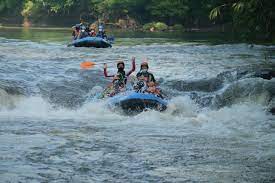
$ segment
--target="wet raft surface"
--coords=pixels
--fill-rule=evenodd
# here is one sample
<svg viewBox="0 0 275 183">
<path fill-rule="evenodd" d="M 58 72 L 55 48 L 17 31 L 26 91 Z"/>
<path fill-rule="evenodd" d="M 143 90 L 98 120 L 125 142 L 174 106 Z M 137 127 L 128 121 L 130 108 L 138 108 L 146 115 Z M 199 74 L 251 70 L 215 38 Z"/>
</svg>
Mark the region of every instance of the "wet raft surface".
<svg viewBox="0 0 275 183">
<path fill-rule="evenodd" d="M 79 39 L 72 41 L 72 44 L 71 42 L 70 46 L 81 47 L 87 47 L 104 48 L 108 48 L 113 46 L 107 41 L 99 37 L 84 37 L 86 38 Z"/>
<path fill-rule="evenodd" d="M 165 111 L 167 108 L 168 103 L 166 99 L 160 97 L 153 94 L 148 93 L 144 93 L 132 91 L 128 91 L 117 95 L 108 99 L 108 106 L 111 110 L 115 111 L 116 110 L 121 110 L 124 114 L 129 115 L 133 115 L 138 114 L 144 111 L 151 110 L 153 110 L 161 112 Z"/>
<path fill-rule="evenodd" d="M 181 43 L 168 43 L 164 45 L 156 39 L 152 39 L 153 45 L 138 44 L 134 45 L 115 46 L 111 49 L 96 49 L 86 48 L 68 48 L 62 43 L 42 43 L 13 39 L 0 38 L 0 158 L 0 181 L 5 182 L 221 182 L 274 182 L 275 131 L 274 116 L 267 111 L 274 101 L 274 79 L 267 80 L 257 77 L 257 69 L 272 69 L 274 47 L 257 45 L 252 50 L 247 44 L 230 44 L 216 45 Z M 157 78 L 163 77 L 162 89 L 169 95 L 171 100 L 167 110 L 163 113 L 148 111 L 132 117 L 108 110 L 104 101 L 86 103 L 87 98 L 94 93 L 94 86 L 105 87 L 110 81 L 104 79 L 101 66 L 90 70 L 80 70 L 79 63 L 92 57 L 96 61 L 108 61 L 123 58 L 129 60 L 134 54 L 139 62 L 145 55 L 150 61 L 150 68 Z M 109 65 L 109 71 L 114 72 L 113 65 Z M 130 68 L 130 61 L 127 61 L 126 68 Z M 268 59 L 265 63 L 264 55 L 268 55 Z"/>
</svg>

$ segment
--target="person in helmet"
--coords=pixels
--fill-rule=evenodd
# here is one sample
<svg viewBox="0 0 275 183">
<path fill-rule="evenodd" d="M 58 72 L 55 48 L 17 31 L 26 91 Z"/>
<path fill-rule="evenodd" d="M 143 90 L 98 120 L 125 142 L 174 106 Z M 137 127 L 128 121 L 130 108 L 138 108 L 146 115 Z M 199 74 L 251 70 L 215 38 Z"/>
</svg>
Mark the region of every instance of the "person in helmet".
<svg viewBox="0 0 275 183">
<path fill-rule="evenodd" d="M 107 39 L 107 37 L 106 33 L 104 29 L 104 27 L 101 23 L 98 28 L 98 32 L 96 36 L 96 37 L 100 37 L 104 39 Z"/>
<path fill-rule="evenodd" d="M 136 76 L 138 80 L 142 80 L 146 82 L 146 83 L 153 82 L 155 83 L 156 81 L 153 74 L 149 72 L 148 71 L 149 67 L 148 62 L 145 61 L 141 63 L 140 71 L 138 72 Z"/>
<path fill-rule="evenodd" d="M 72 39 L 74 40 L 78 39 L 80 32 L 80 27 L 78 24 L 72 27 L 73 30 L 72 35 Z"/>
<path fill-rule="evenodd" d="M 89 18 L 87 14 L 84 14 L 80 15 L 80 24 L 79 25 L 81 30 L 83 30 L 85 32 L 89 32 L 89 23 L 87 22 Z"/>
<path fill-rule="evenodd" d="M 89 30 L 88 23 L 84 21 L 87 20 L 88 20 L 88 16 L 86 14 L 82 14 L 80 17 L 80 23 L 75 25 L 72 27 L 73 31 L 72 36 L 73 36 L 73 40 L 79 39 L 89 36 Z"/>
<path fill-rule="evenodd" d="M 153 74 L 149 72 L 148 71 L 149 67 L 148 62 L 145 61 L 141 63 L 140 71 L 138 72 L 136 76 L 138 81 L 134 88 L 137 92 L 142 92 L 142 93 L 146 92 L 147 93 L 151 93 L 159 96 L 162 97 L 161 91 L 157 86 L 157 84 Z"/>
<path fill-rule="evenodd" d="M 100 97 L 100 98 L 111 97 L 121 92 L 126 90 L 125 84 L 124 81 L 125 81 L 123 75 L 123 74 L 118 72 L 116 75 L 114 75 L 112 83 L 109 84 L 107 88 L 103 91 Z"/>
<path fill-rule="evenodd" d="M 127 82 L 127 78 L 131 73 L 135 71 L 135 57 L 133 57 L 132 60 L 132 68 L 127 74 L 124 69 L 125 69 L 125 65 L 123 61 L 119 61 L 117 64 L 117 69 L 118 69 L 116 74 L 112 75 L 108 75 L 107 70 L 107 64 L 104 64 L 104 76 L 107 77 L 113 77 L 113 81 L 112 82 L 106 89 L 103 93 L 103 98 L 106 96 L 112 97 L 113 96 L 120 92 L 125 90 L 126 82 Z"/>
<path fill-rule="evenodd" d="M 132 57 L 132 69 L 126 73 L 124 69 L 125 69 L 125 65 L 123 61 L 119 61 L 117 64 L 117 74 L 115 75 L 108 75 L 107 70 L 107 64 L 104 64 L 104 76 L 107 77 L 113 77 L 115 80 L 115 76 L 118 76 L 120 81 L 125 84 L 126 84 L 127 80 L 127 77 L 132 73 L 135 71 L 135 57 Z"/>
<path fill-rule="evenodd" d="M 81 15 L 80 18 L 80 23 L 75 26 L 78 26 L 79 28 L 79 32 L 78 39 L 84 38 L 88 36 L 89 36 L 89 27 L 87 22 L 84 21 L 88 19 L 87 16 L 88 15 Z"/>
<path fill-rule="evenodd" d="M 89 34 L 91 37 L 95 37 L 96 35 L 96 25 L 95 24 L 91 24 L 89 28 Z"/>
</svg>

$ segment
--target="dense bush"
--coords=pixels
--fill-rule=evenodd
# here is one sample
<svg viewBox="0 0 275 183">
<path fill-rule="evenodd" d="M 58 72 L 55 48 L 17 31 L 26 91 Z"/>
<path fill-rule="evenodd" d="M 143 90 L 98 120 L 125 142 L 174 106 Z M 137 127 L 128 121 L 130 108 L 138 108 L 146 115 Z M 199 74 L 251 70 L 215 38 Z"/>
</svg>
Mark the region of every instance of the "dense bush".
<svg viewBox="0 0 275 183">
<path fill-rule="evenodd" d="M 100 19 L 106 22 L 116 22 L 120 19 L 128 20 L 133 19 L 140 24 L 145 24 L 143 27 L 146 31 L 153 25 L 145 23 L 151 22 L 160 22 L 154 23 L 154 27 L 158 30 L 166 30 L 168 25 L 174 29 L 181 30 L 183 25 L 190 28 L 194 27 L 199 28 L 204 27 L 208 27 L 214 24 L 228 24 L 232 25 L 232 30 L 240 35 L 242 34 L 245 37 L 252 37 L 260 34 L 269 39 L 275 36 L 275 28 L 274 24 L 275 20 L 275 3 L 271 0 L 237 0 L 233 1 L 223 0 L 151 0 L 65 0 L 0 0 L 0 21 L 3 16 L 8 17 L 17 17 L 22 16 L 33 21 L 40 21 L 40 17 L 44 20 L 47 16 L 54 20 L 54 17 L 71 18 L 76 19 L 80 14 L 84 13 L 88 14 L 90 21 L 94 21 Z"/>
</svg>

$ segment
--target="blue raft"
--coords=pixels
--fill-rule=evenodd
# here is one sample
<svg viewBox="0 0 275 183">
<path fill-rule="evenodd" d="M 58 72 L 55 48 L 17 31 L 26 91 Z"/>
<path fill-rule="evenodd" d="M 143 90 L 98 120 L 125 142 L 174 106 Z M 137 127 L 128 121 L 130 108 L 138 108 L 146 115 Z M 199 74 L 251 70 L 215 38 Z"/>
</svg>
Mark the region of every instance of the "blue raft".
<svg viewBox="0 0 275 183">
<path fill-rule="evenodd" d="M 114 109 L 119 107 L 124 113 L 128 114 L 132 114 L 139 113 L 147 109 L 153 109 L 151 110 L 161 111 L 159 112 L 166 110 L 168 104 L 166 100 L 159 97 L 153 94 L 145 93 L 138 93 L 136 92 L 132 91 L 130 92 L 122 93 L 110 98 L 108 104 L 111 109 Z"/>
<path fill-rule="evenodd" d="M 88 47 L 105 48 L 112 47 L 111 43 L 108 41 L 100 37 L 84 37 L 86 38 L 79 39 L 72 41 L 73 42 L 69 45 L 67 46 L 83 47 Z"/>
</svg>

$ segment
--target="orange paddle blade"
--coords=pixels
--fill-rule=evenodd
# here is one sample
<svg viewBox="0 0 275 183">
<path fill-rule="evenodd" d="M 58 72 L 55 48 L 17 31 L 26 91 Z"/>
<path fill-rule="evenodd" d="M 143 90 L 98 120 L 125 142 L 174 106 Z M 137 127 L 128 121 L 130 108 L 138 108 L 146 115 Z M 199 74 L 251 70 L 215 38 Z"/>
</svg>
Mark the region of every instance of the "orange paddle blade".
<svg viewBox="0 0 275 183">
<path fill-rule="evenodd" d="M 80 65 L 80 67 L 84 69 L 91 68 L 96 64 L 96 63 L 88 61 L 84 61 L 86 62 L 82 62 Z"/>
</svg>

